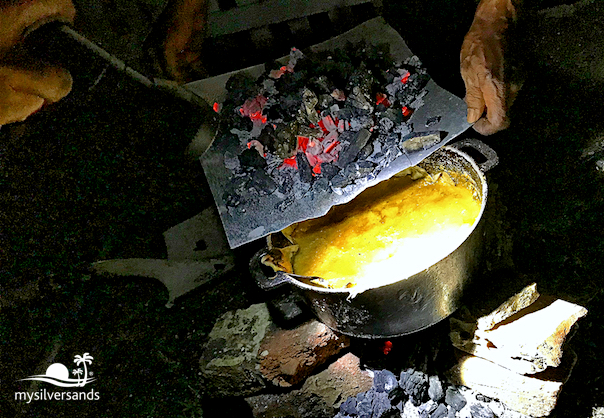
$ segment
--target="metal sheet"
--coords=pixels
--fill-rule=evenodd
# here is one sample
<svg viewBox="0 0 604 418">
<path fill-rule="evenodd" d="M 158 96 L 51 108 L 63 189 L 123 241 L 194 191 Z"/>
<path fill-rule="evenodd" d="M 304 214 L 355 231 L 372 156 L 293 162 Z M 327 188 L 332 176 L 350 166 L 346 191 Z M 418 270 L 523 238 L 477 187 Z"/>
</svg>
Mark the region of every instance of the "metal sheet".
<svg viewBox="0 0 604 418">
<path fill-rule="evenodd" d="M 274 193 L 263 196 L 259 194 L 252 199 L 248 199 L 235 205 L 225 202 L 230 197 L 224 193 L 235 179 L 231 170 L 225 166 L 224 156 L 228 151 L 237 156 L 237 144 L 224 143 L 220 138 L 214 141 L 208 150 L 201 156 L 201 162 L 211 189 L 231 248 L 237 247 L 283 229 L 293 223 L 322 216 L 333 206 L 350 201 L 365 189 L 391 177 L 398 172 L 419 162 L 464 131 L 471 125 L 466 122 L 466 106 L 464 101 L 443 89 L 431 80 L 425 87 L 424 105 L 418 109 L 409 120 L 415 132 L 440 131 L 440 141 L 412 141 L 403 143 L 402 154 L 375 175 L 364 178 L 335 192 L 331 189 L 323 190 L 317 186 L 317 181 L 302 197 L 292 191 L 288 197 Z M 334 49 L 347 43 L 364 42 L 376 45 L 389 44 L 392 57 L 400 62 L 413 55 L 399 34 L 381 18 L 375 18 L 335 38 L 312 47 L 314 51 Z M 210 104 L 223 101 L 226 95 L 225 85 L 230 73 L 188 84 L 187 88 L 202 97 Z M 257 66 L 242 70 L 250 74 L 261 75 L 264 66 Z M 441 117 L 438 121 L 427 122 L 435 116 Z M 199 139 L 208 142 L 208 138 Z"/>
</svg>

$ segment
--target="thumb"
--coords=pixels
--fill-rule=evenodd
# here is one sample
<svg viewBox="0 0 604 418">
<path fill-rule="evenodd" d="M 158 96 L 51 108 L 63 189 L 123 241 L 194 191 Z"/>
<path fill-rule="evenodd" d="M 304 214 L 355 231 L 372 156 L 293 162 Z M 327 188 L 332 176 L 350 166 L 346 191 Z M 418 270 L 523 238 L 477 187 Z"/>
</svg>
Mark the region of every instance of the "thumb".
<svg viewBox="0 0 604 418">
<path fill-rule="evenodd" d="M 467 114 L 467 123 L 474 123 L 481 117 L 484 112 L 485 108 L 485 101 L 483 97 L 482 91 L 477 87 L 473 86 L 466 86 L 466 94 L 465 101 L 468 107 Z"/>
</svg>

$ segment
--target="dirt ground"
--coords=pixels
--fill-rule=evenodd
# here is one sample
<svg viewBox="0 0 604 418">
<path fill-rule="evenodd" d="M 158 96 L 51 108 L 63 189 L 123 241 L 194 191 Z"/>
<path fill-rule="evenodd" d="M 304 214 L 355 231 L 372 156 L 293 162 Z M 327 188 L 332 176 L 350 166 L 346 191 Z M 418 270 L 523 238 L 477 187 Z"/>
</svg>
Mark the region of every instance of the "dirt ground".
<svg viewBox="0 0 604 418">
<path fill-rule="evenodd" d="M 218 403 L 206 399 L 198 377 L 198 358 L 216 318 L 226 311 L 266 300 L 246 271 L 249 259 L 262 242 L 249 244 L 235 251 L 239 268 L 228 277 L 199 288 L 177 300 L 174 308 L 166 309 L 167 292 L 160 283 L 145 279 L 106 279 L 90 274 L 85 266 L 97 259 L 135 257 L 166 258 L 161 232 L 198 213 L 212 203 L 200 166 L 195 162 L 183 162 L 182 151 L 200 123 L 194 108 L 168 95 L 147 92 L 115 74 L 108 74 L 94 90 L 75 91 L 67 100 L 20 125 L 3 127 L 0 133 L 0 189 L 2 193 L 0 337 L 0 416 L 47 417 L 179 417 L 246 416 L 240 400 Z M 604 239 L 604 111 L 599 65 L 603 63 L 604 47 L 597 49 L 599 26 L 581 27 L 581 39 L 592 39 L 592 55 L 579 62 L 570 54 L 557 60 L 553 55 L 560 46 L 575 47 L 578 38 L 537 39 L 547 45 L 527 69 L 529 77 L 512 110 L 512 127 L 483 140 L 498 152 L 500 163 L 487 174 L 494 204 L 501 222 L 499 232 L 507 245 L 501 254 L 491 253 L 491 269 L 478 278 L 475 293 L 503 291 L 508 280 L 512 283 L 537 281 L 539 290 L 581 304 L 588 309 L 570 343 L 579 356 L 576 367 L 561 396 L 552 417 L 591 417 L 593 407 L 604 407 L 604 351 L 601 337 L 604 333 L 604 297 L 602 290 Z M 62 363 L 74 369 L 73 356 L 86 353 L 94 358 L 88 369 L 97 380 L 89 386 L 100 395 L 97 401 L 15 401 L 15 391 L 40 391 L 51 386 L 18 381 L 31 375 L 43 373 L 50 363 Z M 408 39 L 413 52 L 433 58 L 424 60 L 436 80 L 456 94 L 464 94 L 455 65 L 459 36 L 447 42 L 442 67 L 437 67 L 430 35 L 424 41 Z M 403 340 L 415 350 L 400 350 L 395 365 L 411 367 L 430 342 L 442 339 L 444 323 Z M 360 356 L 367 352 L 367 344 L 358 344 Z M 582 61 L 591 64 L 573 72 Z M 464 137 L 481 137 L 471 130 Z M 10 273 L 16 270 L 23 272 L 18 278 Z M 560 31 L 568 31 L 568 25 L 559 25 Z"/>
</svg>

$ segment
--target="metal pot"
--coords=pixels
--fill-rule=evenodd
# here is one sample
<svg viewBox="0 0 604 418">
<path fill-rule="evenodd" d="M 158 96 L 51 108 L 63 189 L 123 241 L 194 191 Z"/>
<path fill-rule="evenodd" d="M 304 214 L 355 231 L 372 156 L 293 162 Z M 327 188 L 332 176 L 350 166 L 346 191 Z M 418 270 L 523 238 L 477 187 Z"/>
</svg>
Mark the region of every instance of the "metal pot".
<svg viewBox="0 0 604 418">
<path fill-rule="evenodd" d="M 250 265 L 253 276 L 262 289 L 269 290 L 288 283 L 301 294 L 319 320 L 337 332 L 357 337 L 378 338 L 399 336 L 419 331 L 432 325 L 447 317 L 456 310 L 463 293 L 480 263 L 483 250 L 484 221 L 483 215 L 487 199 L 487 183 L 483 173 L 498 163 L 496 153 L 480 141 L 467 139 L 450 146 L 445 146 L 418 164 L 430 173 L 444 170 L 468 174 L 474 181 L 481 200 L 481 210 L 471 229 L 461 242 L 453 243 L 448 255 L 436 263 L 409 277 L 403 277 L 391 284 L 369 289 L 353 297 L 348 289 L 327 289 L 309 285 L 299 280 L 297 275 L 280 272 L 270 278 L 259 261 L 268 249 L 261 250 L 253 257 Z M 467 154 L 460 149 L 471 148 L 479 152 L 486 158 L 486 162 L 479 165 Z"/>
</svg>

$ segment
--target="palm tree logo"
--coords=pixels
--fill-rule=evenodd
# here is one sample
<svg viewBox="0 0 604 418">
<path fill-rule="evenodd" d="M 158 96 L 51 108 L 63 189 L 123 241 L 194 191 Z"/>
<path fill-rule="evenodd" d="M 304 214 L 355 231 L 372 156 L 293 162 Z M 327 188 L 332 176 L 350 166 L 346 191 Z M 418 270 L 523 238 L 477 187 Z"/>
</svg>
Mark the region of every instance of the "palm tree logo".
<svg viewBox="0 0 604 418">
<path fill-rule="evenodd" d="M 46 373 L 42 375 L 34 375 L 24 379 L 20 379 L 20 381 L 27 381 L 32 380 L 45 382 L 62 387 L 82 387 L 91 382 L 95 381 L 95 378 L 89 378 L 88 375 L 87 364 L 92 364 L 93 357 L 88 354 L 90 353 L 85 353 L 81 356 L 76 354 L 74 361 L 77 368 L 71 370 L 75 378 L 70 378 L 68 368 L 64 365 L 60 363 L 56 363 L 52 364 L 46 369 Z M 79 366 L 83 364 L 83 371 Z M 80 377 L 83 372 L 84 376 Z M 90 374 L 92 377 L 92 372 Z"/>
<path fill-rule="evenodd" d="M 83 364 L 84 368 L 84 376 L 79 386 L 83 386 L 86 384 L 88 377 L 88 373 L 86 363 L 92 364 L 93 357 L 88 354 L 90 353 L 84 353 L 83 356 L 77 355 L 75 357 L 74 361 L 76 364 L 76 366 Z M 80 381 L 79 376 L 78 377 L 78 381 Z M 81 373 L 81 369 L 77 369 L 80 371 Z"/>
<path fill-rule="evenodd" d="M 77 368 L 72 371 L 72 373 L 78 377 L 78 387 L 81 383 L 79 376 L 79 375 L 83 373 L 83 370 L 81 368 Z"/>
</svg>

